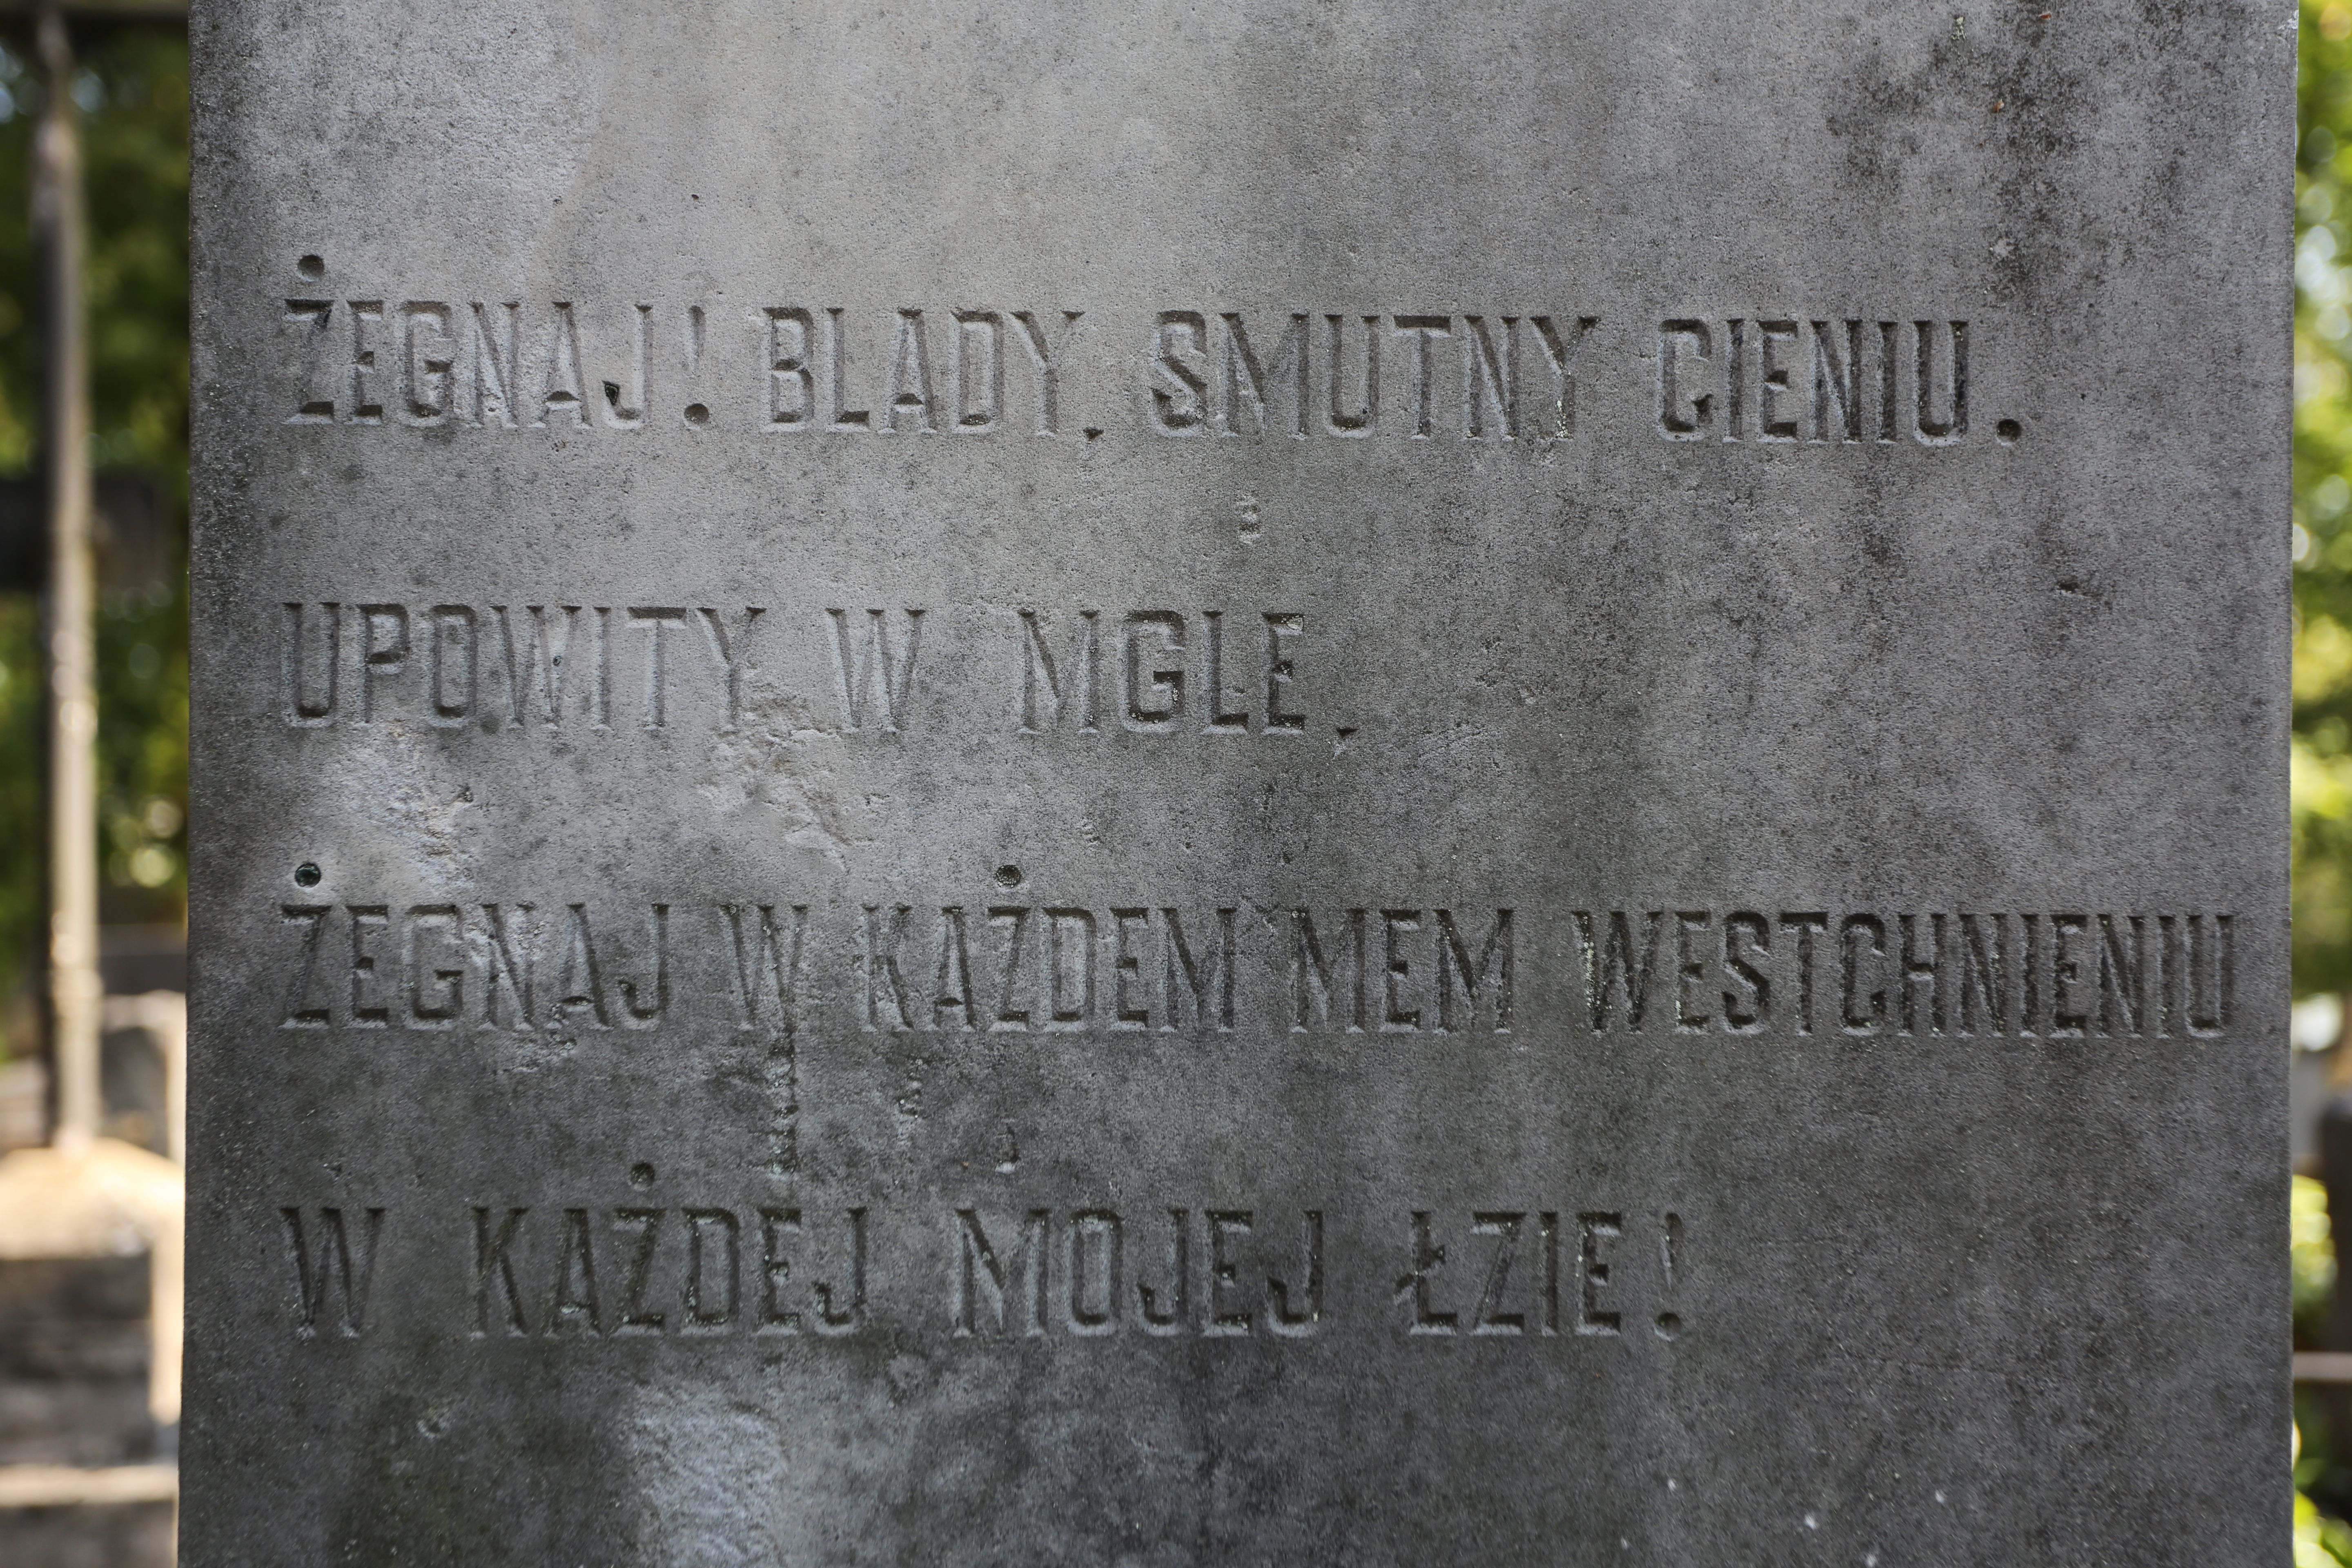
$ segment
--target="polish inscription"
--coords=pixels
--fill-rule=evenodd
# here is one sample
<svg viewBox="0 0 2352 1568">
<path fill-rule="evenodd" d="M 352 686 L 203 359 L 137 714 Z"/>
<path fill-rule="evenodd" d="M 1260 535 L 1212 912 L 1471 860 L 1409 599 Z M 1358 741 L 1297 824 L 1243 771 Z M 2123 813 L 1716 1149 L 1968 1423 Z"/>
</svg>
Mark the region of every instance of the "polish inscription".
<svg viewBox="0 0 2352 1568">
<path fill-rule="evenodd" d="M 994 657 L 965 665 L 922 659 L 926 634 L 941 617 L 928 607 L 833 606 L 782 627 L 765 605 L 289 602 L 280 605 L 277 718 L 292 729 L 411 725 L 436 731 L 614 737 L 696 724 L 726 733 L 740 728 L 758 652 L 778 638 L 796 638 L 796 668 L 823 669 L 816 689 L 793 692 L 844 734 L 898 734 L 943 721 L 1003 726 L 1023 734 L 1302 737 L 1308 731 L 1302 661 L 1314 642 L 1307 616 L 1286 609 L 1030 607 L 975 611 L 974 638 Z"/>
<path fill-rule="evenodd" d="M 1239 313 L 1165 309 L 1155 319 L 1150 365 L 1150 426 L 1167 437 L 1312 436 L 1360 440 L 1385 436 L 1428 440 L 1440 432 L 1467 439 L 1570 438 L 1575 433 L 1575 353 L 1595 318 L 1514 315 L 1398 313 L 1351 315 L 1292 311 L 1280 320 L 1260 321 L 1256 342 Z M 1382 375 L 1383 341 L 1389 342 L 1402 374 Z M 1454 348 L 1449 375 L 1439 367 L 1444 347 Z"/>
<path fill-rule="evenodd" d="M 1472 910 L 1409 903 L 1332 907 L 1138 899 L 1116 903 L 1014 902 L 1003 887 L 971 901 L 855 902 L 813 895 L 754 902 L 621 904 L 559 895 L 520 901 L 283 903 L 285 1031 L 472 1029 L 570 1034 L 656 1028 L 681 1019 L 790 1033 L 818 1010 L 873 1034 L 1228 1034 L 1263 1028 L 1296 1036 L 1612 1034 L 2215 1038 L 2233 1021 L 2233 915 L 2203 911 L 1874 911 L 1493 907 Z M 1563 1016 L 1529 1018 L 1522 1001 L 1533 983 L 1575 1000 Z"/>
<path fill-rule="evenodd" d="M 2233 917 L 2226 913 L 2025 912 L 1861 912 L 1676 910 L 1575 911 L 1570 918 L 1590 1032 L 1760 1033 L 1769 1030 L 1852 1035 L 2216 1037 L 2231 1020 Z"/>
<path fill-rule="evenodd" d="M 1916 443 L 1928 447 L 1956 446 L 1969 436 L 1969 324 L 1964 321 L 1899 321 L 1684 318 L 1664 321 L 1657 332 L 1658 432 L 1668 439 L 1791 444 Z"/>
<path fill-rule="evenodd" d="M 640 1163 L 628 1174 L 645 1202 L 471 1204 L 460 1228 L 468 1265 L 461 1331 L 474 1341 L 595 1341 L 631 1337 L 798 1336 L 834 1341 L 868 1333 L 887 1320 L 943 1330 L 950 1342 L 1145 1337 L 1301 1341 L 1333 1331 L 1387 1332 L 1411 1342 L 1464 1337 L 1526 1340 L 1627 1339 L 1643 1320 L 1657 1340 L 1678 1339 L 1686 1237 L 1681 1215 L 1590 1207 L 1412 1208 L 1370 1233 L 1390 1237 L 1386 1255 L 1334 1257 L 1334 1211 L 1182 1201 L 1160 1206 L 953 1205 L 930 1222 L 860 1206 L 822 1210 L 792 1203 L 656 1202 L 655 1167 Z M 298 1342 L 363 1337 L 388 1227 L 385 1207 L 281 1208 L 289 1323 Z M 416 1310 L 414 1296 L 395 1290 L 396 1310 Z"/>
<path fill-rule="evenodd" d="M 1175 1207 L 1129 1219 L 1108 1206 L 1058 1211 L 1042 1206 L 999 1221 L 971 1206 L 954 1211 L 955 1268 L 950 1297 L 954 1337 L 1104 1337 L 1126 1331 L 1156 1336 L 1306 1338 L 1322 1327 L 1326 1304 L 1325 1215 L 1313 1208 L 1285 1218 L 1295 1226 L 1296 1247 L 1284 1257 L 1261 1232 L 1281 1228 L 1276 1217 L 1248 1207 Z M 1137 1240 L 1130 1258 L 1127 1237 Z"/>
<path fill-rule="evenodd" d="M 336 1205 L 310 1210 L 289 1205 L 279 1210 L 287 1258 L 293 1271 L 295 1333 L 301 1339 L 315 1339 L 323 1333 L 355 1339 L 365 1330 L 384 1216 L 382 1206 L 350 1212 Z"/>
<path fill-rule="evenodd" d="M 531 903 L 284 904 L 278 910 L 282 923 L 299 933 L 299 952 L 290 964 L 280 1028 L 448 1030 L 465 1026 L 524 1032 L 656 1028 L 671 1006 L 671 906 L 657 902 L 635 912 L 643 923 L 631 944 L 632 963 L 616 931 L 625 918 L 582 900 L 541 908 Z M 757 989 L 746 989 L 746 1016 L 756 1009 Z"/>
<path fill-rule="evenodd" d="M 716 310 L 699 303 L 299 297 L 280 300 L 289 426 L 628 434 L 662 425 L 766 436 L 1097 438 L 1121 426 L 1158 437 L 1366 441 L 1559 442 L 1577 437 L 1580 383 L 1591 385 L 1598 354 L 1654 358 L 1657 436 L 1675 441 L 1957 445 L 1968 439 L 1970 324 L 1963 319 L 1774 313 L 1664 316 L 1645 342 L 1629 314 L 1517 308 L 1475 310 L 1280 309 L 1243 311 L 1185 304 L 1147 310 L 906 305 L 882 310 L 795 302 Z M 1095 333 L 1131 347 L 1132 380 L 1095 392 L 1079 384 L 1077 343 Z"/>
<path fill-rule="evenodd" d="M 758 343 L 755 376 L 709 363 L 714 321 L 704 306 L 592 305 L 567 300 L 536 303 L 474 300 L 287 298 L 281 321 L 297 341 L 295 399 L 287 424 L 623 432 L 645 430 L 668 395 L 663 416 L 698 429 L 740 408 L 715 387 L 757 388 L 755 428 L 772 433 L 992 435 L 1009 426 L 1008 341 L 1028 367 L 1024 414 L 1034 435 L 1058 434 L 1063 352 L 1082 312 L 902 308 L 877 321 L 851 321 L 846 310 L 780 304 L 717 323 L 719 332 L 748 328 Z"/>
<path fill-rule="evenodd" d="M 861 1206 L 823 1217 L 793 1206 L 623 1205 L 613 1206 L 477 1205 L 470 1209 L 473 1268 L 469 1331 L 477 1337 L 540 1337 L 729 1333 L 844 1335 L 857 1331 L 867 1321 L 868 1211 Z M 815 1277 L 807 1260 L 813 1250 L 831 1258 L 827 1277 Z"/>
</svg>

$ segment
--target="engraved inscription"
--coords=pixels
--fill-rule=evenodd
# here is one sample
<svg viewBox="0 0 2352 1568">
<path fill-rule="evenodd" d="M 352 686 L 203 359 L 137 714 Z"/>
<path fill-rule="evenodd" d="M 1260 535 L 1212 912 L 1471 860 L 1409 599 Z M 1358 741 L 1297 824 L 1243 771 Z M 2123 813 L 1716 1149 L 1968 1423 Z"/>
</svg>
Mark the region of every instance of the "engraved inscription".
<svg viewBox="0 0 2352 1568">
<path fill-rule="evenodd" d="M 593 1338 L 737 1333 L 848 1335 L 867 1323 L 868 1211 L 861 1206 L 806 1219 L 799 1206 L 474 1206 L 469 1210 L 472 1262 L 469 1330 L 474 1337 Z"/>
<path fill-rule="evenodd" d="M 563 300 L 483 301 L 286 299 L 280 325 L 293 341 L 291 425 L 383 426 L 387 400 L 403 426 L 501 431 L 641 432 L 658 420 L 700 431 L 718 422 L 770 433 L 984 436 L 1020 429 L 1057 436 L 1072 364 L 1068 350 L 1083 311 L 904 306 L 877 313 L 799 304 L 774 304 L 714 322 L 706 306 Z M 728 371 L 734 396 L 710 387 L 709 340 L 732 325 L 757 358 Z"/>
<path fill-rule="evenodd" d="M 772 1099 L 796 1104 L 797 1037 L 821 1008 L 842 1026 L 881 1035 L 1182 1035 L 1203 1039 L 1265 1026 L 1303 1037 L 1515 1037 L 1523 1034 L 2216 1038 L 2232 1021 L 2237 921 L 2228 912 L 2022 911 L 1455 908 L 1406 902 L 1332 906 L 1183 904 L 1145 897 L 1091 902 L 1013 901 L 1013 874 L 971 900 L 845 901 L 834 895 L 628 905 L 555 895 L 459 904 L 368 900 L 270 905 L 280 931 L 282 1030 L 502 1030 L 566 1037 L 659 1027 L 684 1011 L 770 1039 Z M 1549 1002 L 1539 1016 L 1522 1016 L 1530 979 Z"/>
<path fill-rule="evenodd" d="M 353 1212 L 347 1224 L 345 1209 L 331 1206 L 306 1213 L 298 1206 L 279 1209 L 284 1246 L 292 1278 L 295 1332 L 306 1341 L 326 1334 L 355 1339 L 365 1330 L 384 1215 L 381 1206 Z"/>
<path fill-rule="evenodd" d="M 1844 1035 L 2214 1037 L 2231 1022 L 2233 995 L 2233 917 L 2227 913 L 1780 911 L 1662 910 L 1573 911 L 1572 936 L 1590 1032 L 1758 1033 L 1769 1029 Z"/>
<path fill-rule="evenodd" d="M 1515 955 L 1512 910 L 1496 909 L 1481 934 L 1472 916 L 1446 910 L 1353 908 L 1318 916 L 1307 908 L 1286 910 L 1290 930 L 1291 1030 L 1340 1029 L 1347 1033 L 1462 1032 L 1484 1026 L 1498 1035 L 1511 1032 Z"/>
<path fill-rule="evenodd" d="M 734 731 L 740 720 L 744 682 L 765 610 L 656 605 L 350 604 L 332 602 L 282 604 L 281 716 L 297 729 L 415 721 L 442 730 L 611 731 L 617 721 L 648 731 L 669 728 L 679 682 L 691 678 L 702 686 L 722 732 Z M 616 697 L 616 661 L 634 663 L 634 693 Z M 633 655 L 614 646 L 624 637 L 637 645 Z"/>
<path fill-rule="evenodd" d="M 1408 1338 L 1625 1338 L 1645 1310 L 1656 1338 L 1672 1341 L 1685 1332 L 1685 1321 L 1674 1305 L 1685 1265 L 1685 1221 L 1672 1211 L 1647 1220 L 1621 1209 L 1486 1209 L 1458 1215 L 1418 1209 L 1408 1215 L 1401 1247 L 1408 1266 L 1393 1283 L 1397 1320 Z M 1654 1278 L 1634 1278 L 1641 1235 L 1656 1237 Z"/>
<path fill-rule="evenodd" d="M 299 952 L 291 965 L 279 1027 L 291 1030 L 328 1028 L 446 1030 L 462 1026 L 561 1033 L 657 1027 L 671 1006 L 670 905 L 644 906 L 638 929 L 623 939 L 624 918 L 579 901 L 541 906 L 531 903 L 281 905 L 281 922 L 300 933 Z"/>
<path fill-rule="evenodd" d="M 1212 440 L 1554 442 L 1576 437 L 1580 390 L 1597 381 L 1601 315 L 1525 309 L 1450 312 L 1171 307 L 1122 312 L 909 302 L 870 309 L 803 302 L 736 309 L 623 300 L 286 298 L 274 306 L 285 339 L 283 420 L 288 426 L 629 434 L 660 428 L 789 437 L 944 438 L 1023 435 L 1087 442 L 1108 432 L 1104 407 L 1074 419 L 1081 331 L 1135 346 L 1129 427 L 1160 437 Z M 1675 314 L 1622 323 L 1606 353 L 1652 362 L 1654 430 L 1666 439 L 1770 446 L 1958 446 L 1970 437 L 1971 322 L 1948 317 Z"/>
<path fill-rule="evenodd" d="M 1347 314 L 1298 310 L 1257 316 L 1255 327 L 1237 312 L 1177 309 L 1159 311 L 1152 334 L 1148 384 L 1150 426 L 1167 437 L 1259 437 L 1488 440 L 1566 439 L 1575 435 L 1578 351 L 1597 318 L 1547 314 Z M 1382 341 L 1392 345 L 1389 358 L 1402 395 L 1383 398 Z"/>
<path fill-rule="evenodd" d="M 1657 388 L 1656 429 L 1669 440 L 1794 445 L 1958 445 L 1969 436 L 1969 324 L 1963 321 L 1896 321 L 1667 318 L 1657 326 L 1654 349 Z"/>
<path fill-rule="evenodd" d="M 1057 636 L 1048 614 L 1029 608 L 1019 611 L 1017 729 L 1023 733 L 1098 734 L 1108 721 L 1141 735 L 1300 736 L 1308 722 L 1297 692 L 1297 644 L 1307 633 L 1306 616 L 1286 611 L 1236 612 L 1158 608 L 1108 612 L 1086 607 L 1066 617 Z"/>
<path fill-rule="evenodd" d="M 1151 1210 L 1129 1219 L 1108 1207 L 1066 1210 L 1040 1207 L 1005 1215 L 967 1207 L 953 1210 L 948 1313 L 955 1338 L 1105 1337 L 1129 1331 L 1156 1336 L 1303 1338 L 1316 1333 L 1325 1315 L 1325 1225 L 1321 1209 L 1280 1217 L 1251 1209 L 1175 1207 Z"/>
<path fill-rule="evenodd" d="M 357 603 L 285 601 L 278 605 L 278 718 L 292 729 L 419 724 L 430 730 L 604 741 L 691 724 L 731 734 L 742 725 L 750 679 L 781 640 L 783 662 L 799 672 L 803 701 L 829 710 L 841 735 L 895 736 L 918 726 L 928 668 L 922 652 L 934 616 L 923 606 L 832 605 L 778 627 L 768 608 L 655 604 Z M 1012 635 L 992 637 L 992 660 L 951 661 L 941 680 L 1002 682 L 1010 704 L 977 703 L 950 689 L 943 710 L 953 716 L 982 712 L 1024 734 L 1304 737 L 1308 726 L 1302 649 L 1312 647 L 1307 616 L 1285 609 L 1018 607 L 1000 622 Z"/>
<path fill-rule="evenodd" d="M 771 1336 L 849 1337 L 878 1322 L 934 1327 L 951 1341 L 1109 1341 L 1119 1337 L 1303 1340 L 1338 1331 L 1402 1333 L 1408 1340 L 1611 1341 L 1680 1339 L 1691 1249 L 1682 1215 L 1563 1204 L 1451 1209 L 1417 1206 L 1367 1231 L 1321 1205 L 952 1203 L 929 1226 L 886 1225 L 864 1204 L 813 1208 L 791 1202 L 684 1202 L 657 1197 L 658 1173 L 642 1163 L 627 1177 L 644 1201 L 468 1203 L 456 1218 L 466 1269 L 449 1278 L 462 1333 L 478 1342 Z M 367 1330 L 385 1211 L 286 1207 L 278 1211 L 298 1337 L 357 1339 Z M 933 1289 L 929 1301 L 875 1299 L 877 1278 Z M 1396 1237 L 1392 1266 L 1378 1237 Z M 1334 1237 L 1359 1253 L 1333 1256 Z M 400 1310 L 430 1306 L 401 1297 Z"/>
<path fill-rule="evenodd" d="M 863 906 L 863 1026 L 869 1030 L 1024 1032 L 1232 1030 L 1235 1027 L 1238 927 L 1234 907 L 1184 913 L 1173 906 L 1113 906 L 1104 910 L 993 904 L 968 911 L 963 905 L 942 905 L 923 932 L 912 905 Z"/>
</svg>

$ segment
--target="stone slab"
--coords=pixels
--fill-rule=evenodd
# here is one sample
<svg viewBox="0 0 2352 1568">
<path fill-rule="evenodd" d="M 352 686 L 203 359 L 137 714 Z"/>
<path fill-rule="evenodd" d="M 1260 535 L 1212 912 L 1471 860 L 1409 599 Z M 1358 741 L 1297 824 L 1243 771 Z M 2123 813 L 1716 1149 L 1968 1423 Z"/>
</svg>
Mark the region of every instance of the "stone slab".
<svg viewBox="0 0 2352 1568">
<path fill-rule="evenodd" d="M 2287 314 L 2294 8 L 2282 5 L 511 5 L 209 0 L 196 8 L 195 644 L 187 1563 L 2278 1563 L 2287 1552 L 2284 1137 Z"/>
</svg>

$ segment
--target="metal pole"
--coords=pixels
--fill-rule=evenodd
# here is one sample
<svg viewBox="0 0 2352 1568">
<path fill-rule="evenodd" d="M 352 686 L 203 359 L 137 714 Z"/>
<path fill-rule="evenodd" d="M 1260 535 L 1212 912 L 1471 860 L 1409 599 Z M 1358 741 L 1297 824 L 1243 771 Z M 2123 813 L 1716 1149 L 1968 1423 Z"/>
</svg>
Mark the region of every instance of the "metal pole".
<svg viewBox="0 0 2352 1568">
<path fill-rule="evenodd" d="M 96 1137 L 100 1119 L 100 1045 L 102 991 L 98 964 L 94 629 L 95 593 L 91 542 L 92 483 L 89 462 L 90 419 L 82 282 L 85 230 L 79 126 L 71 90 L 75 61 L 61 6 L 52 0 L 38 12 L 37 46 L 46 79 L 45 105 L 35 144 L 32 206 L 47 303 L 45 373 L 48 510 L 47 612 L 49 672 L 49 824 L 51 1060 L 57 1076 L 58 1145 L 82 1148 Z"/>
</svg>

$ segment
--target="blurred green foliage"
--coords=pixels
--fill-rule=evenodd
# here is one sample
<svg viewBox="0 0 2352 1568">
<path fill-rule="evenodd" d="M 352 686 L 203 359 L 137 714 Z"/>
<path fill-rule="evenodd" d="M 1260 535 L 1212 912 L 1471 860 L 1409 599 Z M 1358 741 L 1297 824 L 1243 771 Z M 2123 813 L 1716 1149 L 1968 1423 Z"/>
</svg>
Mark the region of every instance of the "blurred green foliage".
<svg viewBox="0 0 2352 1568">
<path fill-rule="evenodd" d="M 2308 1497 L 2298 1491 L 2295 1498 L 2294 1539 L 2294 1568 L 2337 1568 L 2338 1564 L 2352 1561 L 2352 1529 L 2341 1521 L 2323 1514 Z"/>
<path fill-rule="evenodd" d="M 2345 1484 L 2343 1458 L 2328 1430 L 2325 1404 L 2308 1387 L 2297 1390 L 2294 1473 L 2295 1489 L 2295 1568 L 2336 1568 L 2352 1562 L 2352 1525 L 2322 1511 L 2314 1495 L 2333 1498 Z M 2325 1186 L 2314 1178 L 2299 1174 L 2292 1177 L 2291 1220 L 2291 1278 L 2295 1343 L 2298 1347 L 2320 1345 L 2336 1278 L 2336 1261 Z"/>
<path fill-rule="evenodd" d="M 2297 1343 L 2317 1346 L 2337 1274 L 2326 1189 L 2320 1182 L 2307 1175 L 2294 1176 L 2291 1205 L 2291 1265 L 2292 1301 Z"/>
<path fill-rule="evenodd" d="M 79 35 L 75 101 L 82 111 L 89 242 L 86 273 L 94 416 L 93 464 L 102 470 L 137 472 L 159 488 L 171 522 L 164 589 L 104 595 L 99 629 L 103 913 L 110 921 L 178 921 L 184 910 L 184 814 L 187 744 L 187 673 L 184 540 L 187 486 L 187 47 L 180 32 L 155 26 L 113 26 Z M 38 604 L 30 594 L 0 594 L 0 998 L 37 971 L 44 932 L 43 712 Z M 41 451 L 41 301 L 28 218 L 31 140 L 43 93 L 26 37 L 0 34 L 0 479 L 37 479 Z"/>
<path fill-rule="evenodd" d="M 2346 0 L 2304 0 L 2301 5 L 2296 191 L 2293 560 L 2294 640 L 2292 772 L 2294 972 L 2296 994 L 2352 990 L 2352 7 Z M 2347 1435 L 2328 1431 L 2323 1399 L 2299 1389 L 2294 1539 L 2295 1568 L 2331 1568 L 2352 1562 L 2352 1528 L 2321 1511 L 2310 1494 L 2335 1497 Z M 2328 1314 L 2337 1270 L 2323 1188 L 2298 1176 L 2292 1199 L 2293 1305 L 2298 1343 L 2314 1344 Z"/>
<path fill-rule="evenodd" d="M 2305 0 L 2302 7 L 2294 332 L 2294 534 L 2295 625 L 2292 791 L 2294 862 L 2294 973 L 2296 993 L 2352 989 L 2352 374 L 2347 374 L 2352 350 L 2352 8 L 2342 0 Z"/>
</svg>

